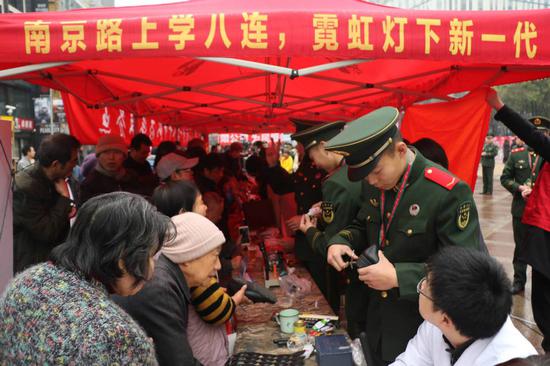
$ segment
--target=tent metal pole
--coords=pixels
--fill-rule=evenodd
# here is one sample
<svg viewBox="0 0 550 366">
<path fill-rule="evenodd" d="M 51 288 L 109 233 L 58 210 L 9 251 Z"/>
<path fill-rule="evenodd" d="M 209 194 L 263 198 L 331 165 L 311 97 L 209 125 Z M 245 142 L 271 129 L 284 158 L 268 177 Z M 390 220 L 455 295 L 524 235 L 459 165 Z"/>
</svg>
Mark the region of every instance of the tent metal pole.
<svg viewBox="0 0 550 366">
<path fill-rule="evenodd" d="M 170 89 L 159 92 L 150 94 L 144 94 L 126 99 L 120 100 L 116 100 L 97 104 L 100 108 L 118 106 L 118 105 L 127 104 L 143 100 L 145 99 L 154 98 L 158 96 L 162 96 L 179 93 L 185 91 L 181 89 Z"/>
<path fill-rule="evenodd" d="M 232 58 L 212 57 L 197 57 L 197 59 L 213 62 L 225 64 L 234 66 L 243 67 L 270 72 L 271 73 L 285 75 L 290 77 L 293 73 L 292 69 L 280 66 L 270 65 L 262 63 Z"/>
<path fill-rule="evenodd" d="M 112 99 L 116 99 L 117 97 L 107 86 L 101 79 L 99 79 L 97 75 L 93 73 L 92 72 L 89 76 L 95 81 L 110 95 Z"/>
<path fill-rule="evenodd" d="M 50 62 L 48 63 L 36 64 L 17 67 L 4 70 L 0 70 L 0 79 L 14 76 L 27 73 L 41 70 L 53 67 L 63 66 L 72 63 L 70 62 Z"/>
<path fill-rule="evenodd" d="M 250 68 L 288 76 L 292 79 L 299 76 L 303 76 L 325 71 L 331 70 L 371 61 L 368 59 L 358 59 L 338 61 L 326 64 L 318 65 L 301 69 L 293 69 L 285 67 L 267 64 L 251 61 L 232 58 L 208 57 L 198 57 L 197 59 L 231 65 L 234 66 Z"/>
<path fill-rule="evenodd" d="M 357 105 L 348 103 L 342 103 L 340 100 L 336 101 L 340 106 L 355 107 L 357 107 Z M 295 95 L 287 94 L 286 97 L 300 100 L 306 98 L 306 97 Z M 334 102 L 334 101 L 325 100 L 320 98 L 318 99 L 316 99 L 316 101 L 323 102 L 327 104 L 330 104 Z"/>
<path fill-rule="evenodd" d="M 201 88 L 218 84 L 224 84 L 224 80 L 217 82 L 209 83 L 202 85 L 188 87 L 167 83 L 136 77 L 132 77 L 114 73 L 101 71 L 96 74 L 110 77 L 139 82 L 146 84 L 161 86 L 172 90 L 171 93 L 186 92 L 191 92 L 209 95 L 217 96 L 219 97 L 248 102 L 254 104 L 258 104 L 267 105 L 267 103 L 249 99 L 248 98 L 232 96 L 225 94 L 208 91 Z M 227 79 L 229 82 L 265 76 L 265 73 L 256 73 L 258 74 L 247 75 L 236 78 Z M 122 100 L 112 101 L 112 103 L 119 104 L 123 104 L 123 103 L 136 100 L 135 98 L 131 98 L 128 100 Z M 152 95 L 164 95 L 171 94 L 166 91 L 158 93 Z M 111 105 L 110 102 L 106 102 L 105 105 Z M 145 99 L 140 96 L 138 100 Z M 185 90 L 187 88 L 190 90 Z"/>
<path fill-rule="evenodd" d="M 358 64 L 373 61 L 369 59 L 353 59 L 349 60 L 339 61 L 321 65 L 304 68 L 298 70 L 298 76 L 304 76 L 321 72 L 340 68 L 354 65 Z"/>
<path fill-rule="evenodd" d="M 73 91 L 72 91 L 63 83 L 58 79 L 52 75 L 47 76 L 43 74 L 43 78 L 51 80 L 54 83 L 63 91 L 72 95 L 89 108 L 91 107 L 91 104 L 82 97 Z"/>
<path fill-rule="evenodd" d="M 354 87 L 347 89 L 338 91 L 324 94 L 302 99 L 303 100 L 289 102 L 285 103 L 285 106 L 291 106 L 308 102 L 312 101 L 316 101 L 322 98 L 332 97 L 335 96 L 343 94 L 356 92 L 358 91 L 365 90 L 365 88 L 363 87 Z"/>
<path fill-rule="evenodd" d="M 423 97 L 426 98 L 431 98 L 449 101 L 455 100 L 454 99 L 445 95 L 440 95 L 427 92 L 417 92 L 415 91 L 402 88 L 398 88 L 388 87 L 381 85 L 376 85 L 372 88 L 378 89 L 389 92 L 394 92 L 398 94 L 405 94 Z"/>
<path fill-rule="evenodd" d="M 193 90 L 195 89 L 191 90 L 196 93 L 214 96 L 216 97 L 225 98 L 233 100 L 243 101 L 248 103 L 261 105 L 265 107 L 267 107 L 272 106 L 270 105 L 272 104 L 261 101 L 247 98 L 243 97 L 239 97 L 226 94 L 212 91 L 199 89 L 200 90 Z"/>
</svg>

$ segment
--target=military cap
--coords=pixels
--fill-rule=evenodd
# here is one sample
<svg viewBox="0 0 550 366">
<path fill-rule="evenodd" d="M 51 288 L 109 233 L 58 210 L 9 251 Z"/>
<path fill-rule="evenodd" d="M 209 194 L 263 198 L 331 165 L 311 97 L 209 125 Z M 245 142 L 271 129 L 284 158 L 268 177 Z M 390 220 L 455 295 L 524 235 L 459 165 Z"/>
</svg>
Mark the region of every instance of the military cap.
<svg viewBox="0 0 550 366">
<path fill-rule="evenodd" d="M 544 130 L 550 129 L 550 121 L 548 118 L 541 116 L 534 116 L 530 118 L 529 121 L 534 124 L 537 129 Z"/>
<path fill-rule="evenodd" d="M 328 150 L 340 153 L 344 155 L 348 168 L 348 178 L 352 181 L 357 181 L 362 179 L 368 175 L 376 165 L 379 160 L 382 153 L 392 142 L 398 130 L 396 125 L 399 116 L 399 112 L 396 108 L 390 107 L 383 107 L 367 114 L 353 121 L 349 122 L 344 130 L 339 134 L 329 141 L 325 147 Z"/>
<path fill-rule="evenodd" d="M 337 121 L 333 122 L 315 125 L 304 130 L 291 135 L 291 138 L 299 142 L 303 145 L 305 150 L 309 149 L 323 141 L 328 141 L 339 133 L 342 129 L 346 122 Z"/>
<path fill-rule="evenodd" d="M 295 133 L 297 133 L 305 130 L 313 126 L 319 125 L 321 123 L 326 123 L 326 122 L 304 119 L 300 118 L 290 117 L 289 119 L 295 126 Z"/>
</svg>

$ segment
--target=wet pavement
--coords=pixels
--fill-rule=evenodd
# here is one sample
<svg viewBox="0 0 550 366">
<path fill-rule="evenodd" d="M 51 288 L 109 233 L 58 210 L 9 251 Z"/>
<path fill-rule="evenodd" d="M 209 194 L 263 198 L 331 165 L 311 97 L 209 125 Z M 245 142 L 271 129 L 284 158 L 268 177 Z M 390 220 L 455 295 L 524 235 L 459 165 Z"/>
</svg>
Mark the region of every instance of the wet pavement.
<svg viewBox="0 0 550 366">
<path fill-rule="evenodd" d="M 489 252 L 503 264 L 511 280 L 513 277 L 513 268 L 512 263 L 514 248 L 514 243 L 512 225 L 512 217 L 510 211 L 512 199 L 512 195 L 500 185 L 500 176 L 504 165 L 497 163 L 494 174 L 493 196 L 481 195 L 482 189 L 482 182 L 481 169 L 479 169 L 478 178 L 474 195 L 479 214 L 481 227 Z M 527 337 L 536 348 L 539 353 L 543 353 L 540 345 L 542 338 L 539 331 L 534 322 L 531 304 L 531 268 L 528 266 L 527 275 L 527 284 L 524 292 L 514 296 L 514 302 L 512 312 L 514 325 Z M 515 318 L 515 317 L 523 319 L 523 322 Z"/>
</svg>

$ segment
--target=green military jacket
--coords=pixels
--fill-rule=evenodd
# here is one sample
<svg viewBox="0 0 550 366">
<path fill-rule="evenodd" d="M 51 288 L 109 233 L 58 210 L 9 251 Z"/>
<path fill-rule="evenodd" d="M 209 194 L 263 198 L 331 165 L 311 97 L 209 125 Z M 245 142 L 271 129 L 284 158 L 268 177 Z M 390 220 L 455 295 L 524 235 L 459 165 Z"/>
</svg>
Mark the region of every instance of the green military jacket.
<svg viewBox="0 0 550 366">
<path fill-rule="evenodd" d="M 342 165 L 334 172 L 326 177 L 322 184 L 322 203 L 321 207 L 322 211 L 321 217 L 319 218 L 317 228 L 310 228 L 306 233 L 307 239 L 314 251 L 322 255 L 326 260 L 328 240 L 352 222 L 360 208 L 361 204 L 361 182 L 351 182 L 347 176 L 348 167 L 342 159 Z"/>
<path fill-rule="evenodd" d="M 512 217 L 522 217 L 526 203 L 518 189 L 520 185 L 525 185 L 532 186 L 536 180 L 539 171 L 542 165 L 543 159 L 533 152 L 524 147 L 511 150 L 510 156 L 505 165 L 500 180 L 503 187 L 513 194 L 513 199 L 511 209 Z"/>
<path fill-rule="evenodd" d="M 497 145 L 492 142 L 490 143 L 485 143 L 482 152 L 486 153 L 486 155 L 482 156 L 481 159 L 481 165 L 484 167 L 494 167 L 495 165 L 495 157 L 497 156 L 498 152 L 499 149 Z"/>
<path fill-rule="evenodd" d="M 381 357 L 387 361 L 393 361 L 406 347 L 407 343 L 415 334 L 422 320 L 418 310 L 417 284 L 425 274 L 425 261 L 443 246 L 456 245 L 477 248 L 482 246 L 477 210 L 469 186 L 438 165 L 428 160 L 414 149 L 416 154 L 404 192 L 387 233 L 386 240 L 382 249 L 384 254 L 396 269 L 399 287 L 388 291 L 379 291 L 372 289 L 368 290 L 369 302 L 366 319 L 368 340 L 373 351 L 381 345 Z M 350 246 L 358 254 L 369 245 L 378 244 L 381 224 L 392 210 L 398 190 L 385 191 L 386 201 L 383 214 L 381 214 L 380 190 L 363 181 L 363 192 L 364 202 L 353 223 L 329 240 L 329 244 L 344 244 Z"/>
</svg>

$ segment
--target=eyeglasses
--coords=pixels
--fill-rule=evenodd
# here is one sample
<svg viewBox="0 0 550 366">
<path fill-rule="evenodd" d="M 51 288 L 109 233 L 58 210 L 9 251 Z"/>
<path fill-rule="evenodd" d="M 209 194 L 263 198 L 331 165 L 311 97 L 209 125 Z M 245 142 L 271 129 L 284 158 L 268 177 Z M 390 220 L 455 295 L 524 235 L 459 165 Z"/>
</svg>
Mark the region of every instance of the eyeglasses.
<svg viewBox="0 0 550 366">
<path fill-rule="evenodd" d="M 424 293 L 421 289 L 423 284 L 426 280 L 426 277 L 424 277 L 418 282 L 417 287 L 417 293 L 424 296 L 428 299 L 432 301 L 434 300 L 429 296 Z"/>
</svg>

